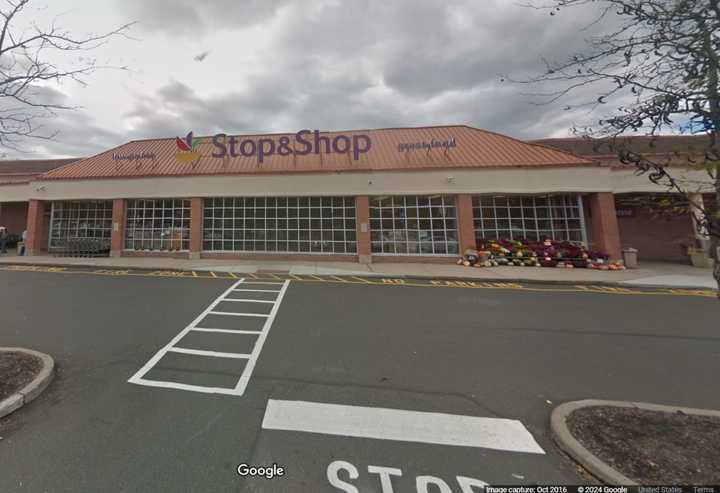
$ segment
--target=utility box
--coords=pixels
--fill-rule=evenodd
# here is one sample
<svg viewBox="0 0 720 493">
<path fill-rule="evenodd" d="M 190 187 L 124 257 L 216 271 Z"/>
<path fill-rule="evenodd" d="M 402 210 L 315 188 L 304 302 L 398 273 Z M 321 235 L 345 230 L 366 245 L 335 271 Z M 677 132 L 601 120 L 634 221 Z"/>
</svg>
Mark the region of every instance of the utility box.
<svg viewBox="0 0 720 493">
<path fill-rule="evenodd" d="M 627 248 L 622 250 L 623 262 L 626 268 L 630 269 L 634 269 L 638 268 L 638 259 L 637 255 L 639 250 L 632 248 Z"/>
</svg>

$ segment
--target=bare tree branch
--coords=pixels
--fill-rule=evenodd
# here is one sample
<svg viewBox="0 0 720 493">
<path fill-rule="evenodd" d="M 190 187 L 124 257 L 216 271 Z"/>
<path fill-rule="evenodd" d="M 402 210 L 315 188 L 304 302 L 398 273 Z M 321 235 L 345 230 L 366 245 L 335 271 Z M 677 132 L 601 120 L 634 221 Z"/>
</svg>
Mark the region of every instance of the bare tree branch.
<svg viewBox="0 0 720 493">
<path fill-rule="evenodd" d="M 85 85 L 87 76 L 100 69 L 113 69 L 126 70 L 126 67 L 114 67 L 98 64 L 94 58 L 84 56 L 74 65 L 59 66 L 49 60 L 58 58 L 58 54 L 77 52 L 91 52 L 117 37 L 129 38 L 128 32 L 134 23 L 125 24 L 107 33 L 77 37 L 57 26 L 56 19 L 46 29 L 33 22 L 28 26 L 23 24 L 21 15 L 29 6 L 32 0 L 0 0 L 0 146 L 15 149 L 26 139 L 53 139 L 58 132 L 46 132 L 41 122 L 56 115 L 56 111 L 75 110 L 76 106 L 59 103 L 52 89 L 53 84 L 71 80 Z"/>
<path fill-rule="evenodd" d="M 714 190 L 717 203 L 720 209 L 720 0 L 549 0 L 543 5 L 529 4 L 534 8 L 547 10 L 551 16 L 561 15 L 565 10 L 600 5 L 600 15 L 592 24 L 599 24 L 613 16 L 619 23 L 605 34 L 589 39 L 584 49 L 565 60 L 555 61 L 543 60 L 545 72 L 528 80 L 508 80 L 522 84 L 551 86 L 552 90 L 533 93 L 541 100 L 537 104 L 555 104 L 580 90 L 593 96 L 578 104 L 565 106 L 566 111 L 586 105 L 607 114 L 594 125 L 572 129 L 576 133 L 594 139 L 603 139 L 625 164 L 634 166 L 638 173 L 646 175 L 651 181 L 687 198 L 700 188 Z M 643 134 L 652 136 L 677 132 L 706 135 L 706 144 L 697 157 L 688 156 L 683 166 L 679 166 L 677 159 L 660 160 L 654 153 L 635 152 L 621 136 Z M 715 278 L 720 288 L 720 212 L 701 206 L 697 225 L 710 234 L 712 255 L 715 259 Z M 677 175 L 689 166 L 706 171 L 708 182 L 691 183 Z M 611 109 L 610 101 L 621 103 Z"/>
</svg>

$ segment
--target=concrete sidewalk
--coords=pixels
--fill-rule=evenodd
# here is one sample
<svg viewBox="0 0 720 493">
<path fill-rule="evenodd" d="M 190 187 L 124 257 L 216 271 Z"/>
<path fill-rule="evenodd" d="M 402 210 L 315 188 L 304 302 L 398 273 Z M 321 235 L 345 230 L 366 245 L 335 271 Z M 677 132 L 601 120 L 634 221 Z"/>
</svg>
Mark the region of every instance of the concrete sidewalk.
<svg viewBox="0 0 720 493">
<path fill-rule="evenodd" d="M 597 282 L 626 284 L 636 286 L 650 286 L 704 288 L 717 288 L 710 269 L 696 268 L 689 265 L 655 262 L 643 262 L 638 269 L 619 271 L 601 271 L 586 269 L 543 268 L 533 267 L 511 267 L 473 268 L 454 265 L 455 258 L 448 258 L 447 264 L 412 263 L 402 262 L 388 263 L 384 262 L 366 265 L 353 262 L 299 261 L 215 260 L 211 259 L 189 260 L 166 258 L 131 257 L 111 258 L 74 258 L 47 256 L 22 257 L 10 254 L 0 256 L 0 264 L 50 265 L 126 269 L 151 269 L 245 273 L 268 271 L 288 272 L 292 274 L 347 275 L 403 277 L 462 278 L 473 280 L 511 280 L 590 283 Z"/>
</svg>

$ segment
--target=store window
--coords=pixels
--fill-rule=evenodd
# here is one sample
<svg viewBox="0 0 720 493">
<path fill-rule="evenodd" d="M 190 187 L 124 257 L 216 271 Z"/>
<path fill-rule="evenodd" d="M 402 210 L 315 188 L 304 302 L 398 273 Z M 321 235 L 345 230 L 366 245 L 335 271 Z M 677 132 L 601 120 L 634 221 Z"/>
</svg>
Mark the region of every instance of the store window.
<svg viewBox="0 0 720 493">
<path fill-rule="evenodd" d="M 473 196 L 474 222 L 476 237 L 486 239 L 520 240 L 525 239 L 538 241 L 548 237 L 552 239 L 586 243 L 586 237 L 581 198 L 577 194 L 533 195 L 505 195 L 501 196 L 483 195 Z"/>
<path fill-rule="evenodd" d="M 326 253 L 337 254 L 355 254 L 357 250 L 355 201 L 354 197 L 259 197 L 255 198 L 210 198 L 204 200 L 203 250 L 208 251 L 229 252 Z"/>
<path fill-rule="evenodd" d="M 96 242 L 99 250 L 105 249 L 109 250 L 112 225 L 112 201 L 64 201 L 60 202 L 53 202 L 51 208 L 49 244 L 50 249 L 62 249 L 67 248 L 70 241 L 75 240 L 87 240 Z"/>
<path fill-rule="evenodd" d="M 435 195 L 433 196 L 387 196 L 370 198 L 371 246 L 373 254 L 418 255 L 449 255 L 458 253 L 457 217 L 454 196 Z"/>
<path fill-rule="evenodd" d="M 190 199 L 140 199 L 140 200 L 127 200 L 127 214 L 125 248 L 129 250 L 148 251 L 184 251 L 189 250 L 190 214 Z"/>
</svg>

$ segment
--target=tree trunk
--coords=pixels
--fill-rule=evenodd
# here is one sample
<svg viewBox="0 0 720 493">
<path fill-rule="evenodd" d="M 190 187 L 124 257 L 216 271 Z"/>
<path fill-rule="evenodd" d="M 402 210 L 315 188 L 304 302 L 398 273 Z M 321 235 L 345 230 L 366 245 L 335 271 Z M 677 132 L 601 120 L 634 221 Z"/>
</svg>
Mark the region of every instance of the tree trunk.
<svg viewBox="0 0 720 493">
<path fill-rule="evenodd" d="M 715 189 L 716 195 L 714 215 L 711 219 L 712 223 L 711 227 L 714 234 L 711 235 L 711 257 L 714 258 L 714 278 L 718 285 L 718 297 L 720 300 L 720 215 L 720 163 L 717 163 L 715 169 Z"/>
<path fill-rule="evenodd" d="M 704 25 L 705 29 L 704 36 L 704 47 L 709 63 L 709 68 L 707 76 L 707 92 L 710 116 L 709 120 L 712 126 L 710 134 L 711 149 L 708 154 L 715 162 L 715 181 L 716 203 L 714 217 L 710 217 L 711 250 L 711 256 L 714 260 L 713 276 L 718 286 L 718 299 L 720 299 L 720 171 L 720 162 L 718 158 L 720 154 L 720 57 L 715 50 L 711 30 Z M 713 0 L 710 6 L 720 16 L 720 4 L 719 0 Z"/>
</svg>

